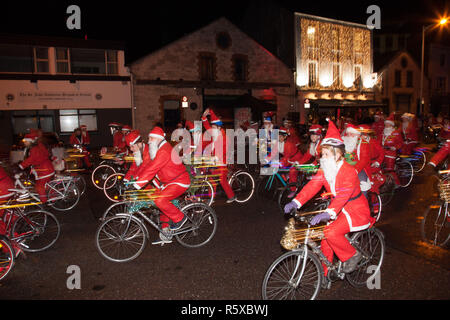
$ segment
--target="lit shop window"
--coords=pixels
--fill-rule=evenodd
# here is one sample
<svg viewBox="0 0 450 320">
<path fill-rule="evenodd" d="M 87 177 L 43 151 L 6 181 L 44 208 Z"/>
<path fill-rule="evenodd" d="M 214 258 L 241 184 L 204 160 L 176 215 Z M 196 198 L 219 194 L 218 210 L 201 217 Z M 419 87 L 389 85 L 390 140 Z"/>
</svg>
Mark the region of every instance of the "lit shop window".
<svg viewBox="0 0 450 320">
<path fill-rule="evenodd" d="M 60 118 L 60 124 L 61 132 L 65 133 L 69 133 L 74 131 L 74 130 L 82 125 L 86 125 L 89 132 L 90 131 L 97 131 L 97 123 L 96 110 L 83 109 L 81 110 L 59 110 Z"/>
</svg>

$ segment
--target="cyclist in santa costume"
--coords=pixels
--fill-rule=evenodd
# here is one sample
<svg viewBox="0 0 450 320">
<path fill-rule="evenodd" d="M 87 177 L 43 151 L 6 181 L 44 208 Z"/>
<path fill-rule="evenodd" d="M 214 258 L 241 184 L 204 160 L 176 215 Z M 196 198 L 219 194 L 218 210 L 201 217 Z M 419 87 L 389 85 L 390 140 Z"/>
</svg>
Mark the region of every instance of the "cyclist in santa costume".
<svg viewBox="0 0 450 320">
<path fill-rule="evenodd" d="M 394 170 L 398 150 L 400 150 L 403 144 L 402 132 L 395 127 L 395 123 L 394 114 L 391 114 L 385 121 L 385 127 L 381 141 L 382 145 L 385 150 L 385 156 L 384 160 L 385 170 L 391 173 L 397 186 L 399 186 L 400 182 L 398 177 Z"/>
<path fill-rule="evenodd" d="M 109 124 L 110 129 L 113 136 L 113 147 L 116 152 L 123 153 L 127 151 L 126 143 L 124 137 L 124 135 L 121 129 L 122 125 L 114 122 Z"/>
<path fill-rule="evenodd" d="M 311 141 L 307 150 L 305 154 L 303 154 L 303 155 L 298 162 L 298 164 L 304 164 L 312 161 L 312 163 L 317 164 L 317 160 L 319 159 L 320 155 L 320 146 L 322 139 L 322 132 L 323 128 L 321 125 L 315 124 L 309 128 L 310 139 Z"/>
<path fill-rule="evenodd" d="M 372 124 L 372 128 L 375 133 L 375 135 L 377 139 L 381 140 L 383 134 L 384 126 L 384 116 L 382 112 L 378 111 L 377 111 L 374 116 L 374 123 Z"/>
<path fill-rule="evenodd" d="M 127 145 L 130 149 L 132 151 L 134 160 L 126 174 L 123 181 L 127 182 L 134 179 L 139 168 L 142 164 L 150 161 L 150 156 L 148 144 L 144 143 L 138 130 L 134 130 L 125 136 L 125 141 Z"/>
<path fill-rule="evenodd" d="M 345 131 L 345 134 L 342 138 L 344 142 L 346 151 L 345 155 L 346 161 L 350 164 L 356 169 L 361 185 L 360 184 L 361 190 L 367 198 L 367 191 L 371 189 L 370 172 L 371 174 L 370 159 L 370 147 L 369 142 L 365 139 L 361 139 L 361 133 L 359 127 L 349 123 Z"/>
<path fill-rule="evenodd" d="M 432 158 L 428 164 L 429 165 L 435 168 L 449 156 L 450 156 L 450 140 L 446 140 L 446 144 L 441 147 L 438 151 Z M 450 170 L 450 161 L 446 169 L 449 170 Z"/>
<path fill-rule="evenodd" d="M 363 139 L 369 143 L 370 155 L 370 169 L 369 176 L 372 183 L 372 188 L 371 188 L 374 192 L 379 193 L 379 189 L 383 184 L 385 182 L 385 178 L 381 172 L 381 164 L 383 163 L 385 151 L 381 144 L 379 140 L 370 136 L 373 132 L 370 125 L 364 124 L 358 126 L 361 133 L 361 139 Z"/>
<path fill-rule="evenodd" d="M 151 197 L 157 207 L 161 210 L 160 219 L 164 231 L 168 227 L 171 220 L 170 230 L 177 230 L 181 228 L 188 219 L 171 201 L 184 194 L 190 185 L 190 177 L 180 157 L 176 152 L 172 152 L 173 148 L 165 139 L 165 132 L 159 127 L 154 127 L 149 134 L 149 146 L 150 160 L 144 162 L 140 165 L 135 174 L 136 182 L 132 185 L 137 189 L 141 189 L 156 177 L 161 184 L 160 189 L 151 194 Z"/>
<path fill-rule="evenodd" d="M 82 126 L 79 128 L 75 129 L 70 138 L 69 141 L 71 145 L 79 145 L 82 149 L 84 156 L 82 158 L 87 168 L 91 168 L 93 166 L 92 165 L 89 160 L 89 156 L 85 147 L 90 143 L 89 137 L 85 135 L 87 134 L 86 130 L 84 135 L 83 133 L 83 129 L 80 128 L 83 127 L 86 128 L 86 126 Z M 78 164 L 81 165 L 81 163 Z"/>
<path fill-rule="evenodd" d="M 205 111 L 201 119 L 204 127 L 207 131 L 211 133 L 212 139 L 211 143 L 205 138 L 205 144 L 209 143 L 203 150 L 203 152 L 216 158 L 216 165 L 218 168 L 212 171 L 212 175 L 218 175 L 220 179 L 220 184 L 225 192 L 228 199 L 226 202 L 229 203 L 234 202 L 236 199 L 235 195 L 227 179 L 228 170 L 227 165 L 227 143 L 225 131 L 222 128 L 223 124 L 221 120 L 217 117 L 213 111 L 208 108 Z M 211 125 L 207 119 L 207 115 L 211 115 Z M 217 184 L 213 183 L 214 188 L 215 190 Z"/>
<path fill-rule="evenodd" d="M 201 156 L 202 154 L 202 131 L 201 126 L 196 128 L 194 123 L 188 120 L 185 122 L 185 126 L 191 135 L 191 144 L 190 146 L 191 150 L 194 154 L 194 156 Z"/>
<path fill-rule="evenodd" d="M 402 131 L 404 139 L 404 144 L 402 148 L 402 154 L 409 155 L 411 154 L 418 144 L 419 142 L 418 132 L 417 121 L 414 114 L 408 113 L 402 114 Z"/>
<path fill-rule="evenodd" d="M 31 172 L 34 174 L 36 182 L 35 184 L 35 188 L 39 195 L 39 197 L 42 203 L 46 203 L 47 199 L 45 184 L 50 181 L 51 181 L 55 173 L 53 165 L 49 157 L 49 152 L 45 145 L 38 140 L 38 135 L 35 133 L 30 133 L 24 136 L 23 141 L 26 147 L 30 149 L 27 157 L 19 165 L 20 169 L 24 170 L 28 167 L 32 167 Z"/>
<path fill-rule="evenodd" d="M 330 120 L 326 136 L 321 143 L 322 156 L 320 160 L 320 170 L 300 192 L 293 201 L 287 204 L 284 209 L 286 214 L 295 209 L 299 209 L 312 198 L 324 187 L 328 193 L 332 193 L 333 197 L 327 209 L 313 218 L 310 223 L 315 225 L 322 221 L 331 221 L 324 229 L 325 236 L 321 244 L 321 250 L 330 262 L 332 262 L 334 253 L 343 263 L 343 272 L 348 273 L 353 272 L 361 258 L 361 253 L 356 250 L 345 236 L 349 232 L 361 231 L 369 227 L 374 223 L 374 219 L 370 217 L 370 212 L 368 202 L 361 192 L 358 175 L 354 167 L 347 163 L 344 158 L 345 146 L 338 130 L 332 121 Z M 324 266 L 325 277 L 329 269 Z"/>
</svg>

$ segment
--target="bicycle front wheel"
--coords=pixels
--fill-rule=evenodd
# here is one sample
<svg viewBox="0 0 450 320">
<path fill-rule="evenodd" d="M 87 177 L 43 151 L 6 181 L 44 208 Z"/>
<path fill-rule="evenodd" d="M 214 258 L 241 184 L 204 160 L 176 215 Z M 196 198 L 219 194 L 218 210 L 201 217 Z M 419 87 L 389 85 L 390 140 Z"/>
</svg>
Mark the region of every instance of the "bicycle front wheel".
<svg viewBox="0 0 450 320">
<path fill-rule="evenodd" d="M 411 183 L 413 179 L 414 174 L 414 170 L 412 165 L 410 162 L 406 161 L 400 161 L 395 163 L 395 171 L 398 177 L 400 182 L 400 186 L 404 188 L 409 186 Z"/>
<path fill-rule="evenodd" d="M 15 254 L 13 249 L 10 243 L 6 238 L 0 237 L 0 280 L 2 280 L 7 277 L 7 276 L 11 271 L 14 265 L 15 259 Z"/>
<path fill-rule="evenodd" d="M 124 179 L 125 174 L 121 173 L 115 173 L 107 178 L 104 183 L 104 187 L 103 190 L 105 195 L 110 201 L 115 202 L 119 202 L 123 200 L 123 196 L 125 193 L 126 189 Z"/>
<path fill-rule="evenodd" d="M 426 242 L 435 246 L 443 246 L 447 244 L 450 240 L 450 228 L 449 203 L 444 202 L 440 202 L 429 206 L 424 215 L 421 225 L 421 231 L 422 239 Z"/>
<path fill-rule="evenodd" d="M 321 286 L 323 279 L 323 269 L 320 261 L 315 254 L 309 252 L 305 261 L 305 251 L 301 249 L 287 252 L 276 259 L 269 268 L 265 275 L 262 286 L 262 298 L 265 300 L 314 300 L 320 292 Z"/>
<path fill-rule="evenodd" d="M 37 252 L 45 250 L 51 247 L 57 240 L 60 234 L 60 225 L 58 220 L 52 213 L 41 210 L 37 210 L 25 213 L 16 220 L 11 231 L 10 236 L 12 240 L 17 242 L 23 251 L 30 252 Z"/>
<path fill-rule="evenodd" d="M 116 173 L 115 169 L 112 166 L 105 164 L 101 165 L 100 165 L 96 168 L 94 170 L 91 175 L 91 179 L 94 186 L 99 189 L 103 191 L 104 184 L 107 178 L 112 175 Z"/>
<path fill-rule="evenodd" d="M 381 232 L 374 228 L 373 228 L 360 232 L 354 234 L 351 239 L 351 244 L 360 250 L 364 258 L 359 263 L 357 268 L 352 272 L 345 275 L 347 280 L 353 287 L 364 287 L 373 279 L 378 276 L 383 262 L 385 249 L 384 238 Z"/>
<path fill-rule="evenodd" d="M 236 199 L 235 201 L 239 203 L 244 203 L 250 200 L 254 193 L 255 187 L 255 182 L 252 176 L 247 172 L 243 171 L 239 171 L 232 176 L 229 181 L 229 185 L 230 185 L 235 195 Z"/>
<path fill-rule="evenodd" d="M 205 204 L 211 206 L 214 200 L 215 192 L 214 194 L 214 189 L 212 185 L 209 181 L 201 179 L 194 179 L 190 187 L 187 192 L 187 196 L 189 201 L 200 202 Z"/>
<path fill-rule="evenodd" d="M 188 217 L 188 221 L 180 231 L 175 234 L 175 237 L 180 244 L 186 247 L 193 248 L 197 248 L 205 245 L 212 239 L 216 231 L 218 220 L 214 210 L 209 206 L 202 203 L 190 203 L 180 210 Z"/>
<path fill-rule="evenodd" d="M 68 211 L 75 207 L 78 203 L 81 195 L 79 190 L 76 184 L 74 179 L 68 181 L 66 180 L 56 180 L 49 183 L 48 198 L 48 205 L 54 209 L 58 211 Z"/>
<path fill-rule="evenodd" d="M 134 260 L 141 254 L 145 247 L 147 242 L 147 238 L 145 228 L 138 219 L 128 214 L 111 217 L 102 223 L 97 230 L 96 235 L 96 246 L 100 254 L 109 261 L 116 262 L 126 262 Z"/>
<path fill-rule="evenodd" d="M 426 156 L 424 152 L 417 150 L 419 151 L 414 151 L 412 156 L 413 160 L 412 161 L 414 172 L 419 173 L 417 172 L 421 172 L 424 168 L 426 164 Z"/>
</svg>

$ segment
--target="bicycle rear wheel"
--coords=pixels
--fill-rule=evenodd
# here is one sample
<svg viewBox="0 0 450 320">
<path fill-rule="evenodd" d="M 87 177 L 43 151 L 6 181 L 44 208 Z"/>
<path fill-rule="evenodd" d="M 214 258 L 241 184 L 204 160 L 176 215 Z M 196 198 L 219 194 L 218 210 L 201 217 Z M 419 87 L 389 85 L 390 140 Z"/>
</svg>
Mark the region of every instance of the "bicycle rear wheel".
<svg viewBox="0 0 450 320">
<path fill-rule="evenodd" d="M 236 199 L 235 201 L 239 203 L 244 203 L 250 200 L 254 193 L 255 189 L 255 182 L 252 176 L 248 172 L 240 171 L 234 174 L 233 174 L 229 181 L 229 183 L 235 195 Z"/>
<path fill-rule="evenodd" d="M 97 230 L 96 235 L 96 246 L 100 254 L 109 261 L 116 262 L 128 262 L 134 260 L 141 254 L 145 247 L 147 242 L 147 234 L 143 225 L 138 219 L 128 214 L 124 214 L 111 217 L 102 223 Z"/>
<path fill-rule="evenodd" d="M 357 268 L 353 272 L 346 274 L 347 281 L 354 287 L 364 287 L 373 279 L 377 276 L 380 271 L 383 262 L 385 249 L 384 238 L 382 234 L 378 229 L 371 228 L 367 230 L 353 234 L 350 241 L 352 245 L 360 249 L 359 251 L 363 254 L 363 258 L 359 263 Z"/>
<path fill-rule="evenodd" d="M 424 152 L 417 150 L 418 151 L 414 151 L 411 157 L 412 157 L 412 163 L 413 169 L 415 173 L 421 172 L 424 168 L 426 164 L 426 156 Z"/>
<path fill-rule="evenodd" d="M 104 184 L 106 179 L 111 175 L 116 173 L 115 169 L 112 166 L 105 164 L 101 165 L 100 165 L 96 168 L 94 170 L 91 175 L 91 179 L 94 186 L 99 189 L 103 190 Z"/>
<path fill-rule="evenodd" d="M 449 203 L 448 203 L 442 201 L 429 206 L 424 215 L 421 225 L 421 233 L 423 241 L 424 241 L 435 246 L 445 246 L 450 240 L 450 228 Z"/>
<path fill-rule="evenodd" d="M 10 237 L 12 240 L 17 242 L 23 251 L 30 252 L 37 252 L 45 250 L 51 247 L 57 240 L 60 234 L 60 225 L 56 217 L 52 213 L 41 210 L 36 210 L 34 211 L 26 212 L 16 220 L 11 230 Z"/>
<path fill-rule="evenodd" d="M 74 179 L 69 180 L 56 180 L 49 183 L 48 198 L 48 205 L 54 209 L 58 211 L 68 211 L 75 207 L 78 203 L 81 195 L 79 190 L 76 184 Z M 53 201 L 52 199 L 58 199 Z"/>
<path fill-rule="evenodd" d="M 395 192 L 395 183 L 394 179 L 391 174 L 388 173 L 385 175 L 386 179 L 384 183 L 380 188 L 380 196 L 382 205 L 385 206 L 393 199 Z"/>
<path fill-rule="evenodd" d="M 276 259 L 269 268 L 265 275 L 262 286 L 262 298 L 265 300 L 314 300 L 320 292 L 321 286 L 323 279 L 323 269 L 320 261 L 315 254 L 309 252 L 305 262 L 305 254 L 303 249 L 287 252 Z M 305 264 L 304 272 L 302 273 L 303 264 Z M 301 274 L 301 280 L 299 278 Z"/>
<path fill-rule="evenodd" d="M 15 261 L 15 253 L 10 243 L 6 238 L 2 237 L 0 237 L 0 280 L 4 280 L 11 271 L 14 265 Z"/>
<path fill-rule="evenodd" d="M 193 248 L 198 248 L 208 243 L 213 237 L 216 231 L 218 220 L 214 210 L 209 206 L 202 203 L 190 203 L 180 210 L 188 217 L 188 221 L 183 228 L 176 232 L 175 237 L 180 244 L 186 247 Z"/>
</svg>

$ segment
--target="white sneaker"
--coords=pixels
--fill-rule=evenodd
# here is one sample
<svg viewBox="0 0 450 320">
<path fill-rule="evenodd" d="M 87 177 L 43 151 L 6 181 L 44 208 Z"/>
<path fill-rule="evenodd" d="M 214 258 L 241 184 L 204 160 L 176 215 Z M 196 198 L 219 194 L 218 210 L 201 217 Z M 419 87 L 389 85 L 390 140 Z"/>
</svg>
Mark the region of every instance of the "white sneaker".
<svg viewBox="0 0 450 320">
<path fill-rule="evenodd" d="M 168 227 L 161 230 L 163 231 L 159 233 L 159 237 L 160 239 L 153 242 L 152 241 L 152 245 L 156 245 L 160 244 L 162 247 L 164 244 L 168 244 L 172 243 L 172 235 L 169 228 Z"/>
</svg>

